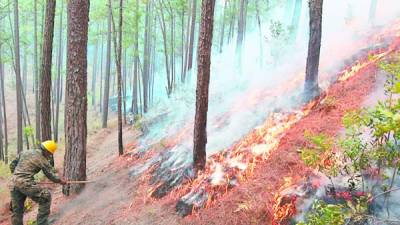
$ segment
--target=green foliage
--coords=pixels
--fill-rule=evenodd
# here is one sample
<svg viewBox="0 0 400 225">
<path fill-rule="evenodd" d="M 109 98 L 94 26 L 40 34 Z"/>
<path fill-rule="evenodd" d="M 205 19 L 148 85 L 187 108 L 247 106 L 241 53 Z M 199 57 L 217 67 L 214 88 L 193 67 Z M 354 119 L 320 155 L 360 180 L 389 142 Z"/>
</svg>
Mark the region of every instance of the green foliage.
<svg viewBox="0 0 400 225">
<path fill-rule="evenodd" d="M 308 166 L 312 167 L 331 176 L 335 176 L 337 173 L 334 162 L 336 157 L 333 150 L 334 144 L 334 139 L 325 134 L 314 134 L 309 131 L 305 131 L 304 135 L 308 143 L 307 147 L 300 149 L 301 154 L 301 158 L 304 163 Z"/>
<path fill-rule="evenodd" d="M 311 211 L 307 213 L 306 218 L 306 222 L 301 222 L 297 224 L 300 225 L 341 225 L 345 224 L 345 210 L 346 212 L 345 206 L 341 205 L 326 204 L 325 202 L 321 201 L 316 201 L 313 205 Z"/>
<path fill-rule="evenodd" d="M 25 135 L 29 137 L 29 136 L 33 136 L 35 134 L 35 130 L 34 130 L 33 126 L 25 126 L 23 130 Z"/>
<path fill-rule="evenodd" d="M 34 219 L 28 219 L 27 221 L 27 225 L 37 225 L 37 221 Z"/>
<path fill-rule="evenodd" d="M 367 193 L 375 193 L 374 188 L 384 191 L 392 189 L 400 166 L 400 150 L 399 146 L 400 130 L 400 99 L 398 95 L 400 92 L 400 60 L 390 60 L 392 61 L 379 63 L 380 68 L 388 73 L 387 81 L 385 84 L 385 91 L 387 98 L 383 101 L 377 103 L 374 107 L 347 112 L 342 121 L 346 131 L 344 137 L 338 140 L 338 145 L 342 150 L 342 154 L 338 160 L 334 161 L 334 168 L 342 174 L 346 174 L 350 177 L 349 182 L 350 189 L 355 190 L 361 190 Z M 368 203 L 371 196 L 362 196 L 355 199 L 349 200 L 342 204 L 332 205 L 319 201 L 315 202 L 312 209 L 307 215 L 306 223 L 304 222 L 298 223 L 302 225 L 337 224 L 345 224 L 345 221 L 362 223 L 368 211 Z M 335 145 L 332 138 L 327 137 L 325 134 L 312 134 L 306 131 L 305 136 L 308 142 L 308 147 L 301 150 L 301 158 L 307 165 L 315 168 L 324 173 L 329 177 L 334 176 L 331 170 L 327 170 L 324 166 L 324 155 Z M 375 175 L 380 182 L 369 186 L 365 183 L 365 176 L 371 174 L 371 169 L 378 171 Z M 392 174 L 387 174 L 383 171 L 392 171 Z"/>
</svg>

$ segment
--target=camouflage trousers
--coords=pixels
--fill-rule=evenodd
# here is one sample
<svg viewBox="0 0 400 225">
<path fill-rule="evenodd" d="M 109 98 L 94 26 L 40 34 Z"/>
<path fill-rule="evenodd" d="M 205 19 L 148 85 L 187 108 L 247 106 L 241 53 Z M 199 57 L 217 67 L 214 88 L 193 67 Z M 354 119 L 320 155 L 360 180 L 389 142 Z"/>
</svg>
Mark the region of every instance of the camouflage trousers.
<svg viewBox="0 0 400 225">
<path fill-rule="evenodd" d="M 11 188 L 12 212 L 12 225 L 23 225 L 24 204 L 27 197 L 31 198 L 34 201 L 39 204 L 39 207 L 37 217 L 37 225 L 48 225 L 48 217 L 50 213 L 51 201 L 51 196 L 50 192 L 46 189 L 44 189 L 35 184 L 30 184 L 32 185 L 16 186 Z"/>
</svg>

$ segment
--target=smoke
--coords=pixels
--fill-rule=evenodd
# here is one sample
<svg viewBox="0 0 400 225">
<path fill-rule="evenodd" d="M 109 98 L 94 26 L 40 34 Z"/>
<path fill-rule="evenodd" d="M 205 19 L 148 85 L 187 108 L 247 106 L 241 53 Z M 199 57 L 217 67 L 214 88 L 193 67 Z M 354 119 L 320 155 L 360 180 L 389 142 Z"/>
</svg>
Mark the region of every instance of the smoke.
<svg viewBox="0 0 400 225">
<path fill-rule="evenodd" d="M 208 138 L 207 151 L 208 156 L 227 148 L 247 134 L 255 127 L 261 124 L 271 112 L 280 111 L 290 111 L 300 106 L 299 95 L 302 93 L 308 40 L 308 1 L 303 1 L 298 33 L 292 41 L 290 28 L 285 19 L 287 13 L 283 4 L 277 4 L 270 10 L 262 14 L 269 14 L 262 18 L 262 36 L 253 18 L 248 18 L 248 29 L 241 52 L 240 57 L 235 56 L 237 51 L 234 41 L 225 46 L 221 55 L 215 47 L 212 56 L 210 90 L 209 107 L 207 129 Z M 321 88 L 326 89 L 332 81 L 336 79 L 335 75 L 344 67 L 346 60 L 363 48 L 368 47 L 376 43 L 371 42 L 371 34 L 377 33 L 381 27 L 389 25 L 399 16 L 400 6 L 397 0 L 379 0 L 373 27 L 369 21 L 369 1 L 361 0 L 336 0 L 334 1 L 325 1 L 323 16 L 323 32 L 320 65 L 320 76 L 319 80 Z M 163 141 L 171 142 L 174 146 L 164 156 L 159 169 L 168 171 L 168 168 L 186 167 L 192 162 L 193 134 L 193 126 L 195 103 L 196 72 L 191 70 L 192 74 L 185 85 L 177 89 L 169 99 L 160 96 L 166 95 L 159 91 L 155 94 L 156 98 L 155 105 L 146 116 L 144 120 L 148 130 L 139 141 L 139 148 L 144 151 L 154 144 Z M 155 90 L 164 90 L 162 83 L 156 83 Z M 276 36 L 276 29 L 281 34 Z M 219 38 L 215 35 L 214 43 Z M 164 77 L 161 73 L 157 76 Z M 217 173 L 217 177 L 222 176 Z"/>
</svg>

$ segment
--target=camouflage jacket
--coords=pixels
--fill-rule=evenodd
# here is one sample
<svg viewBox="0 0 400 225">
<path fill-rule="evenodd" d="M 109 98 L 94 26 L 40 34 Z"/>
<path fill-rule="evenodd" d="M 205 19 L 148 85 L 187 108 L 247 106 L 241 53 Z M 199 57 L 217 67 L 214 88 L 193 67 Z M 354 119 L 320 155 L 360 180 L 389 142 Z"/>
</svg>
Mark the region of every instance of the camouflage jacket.
<svg viewBox="0 0 400 225">
<path fill-rule="evenodd" d="M 17 158 L 10 163 L 10 169 L 13 174 L 10 181 L 10 186 L 23 186 L 34 183 L 34 175 L 38 173 L 42 170 L 46 177 L 52 181 L 56 183 L 60 183 L 61 181 L 57 174 L 55 169 L 43 155 L 40 149 L 32 149 L 30 150 L 26 150 L 21 153 Z"/>
</svg>

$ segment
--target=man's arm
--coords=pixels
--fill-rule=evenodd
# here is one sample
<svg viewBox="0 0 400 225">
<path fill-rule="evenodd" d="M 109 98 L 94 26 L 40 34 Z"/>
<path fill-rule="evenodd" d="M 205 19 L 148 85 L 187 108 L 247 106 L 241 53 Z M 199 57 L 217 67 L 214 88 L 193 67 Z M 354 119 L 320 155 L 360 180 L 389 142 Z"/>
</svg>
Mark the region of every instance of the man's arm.
<svg viewBox="0 0 400 225">
<path fill-rule="evenodd" d="M 16 167 L 17 167 L 19 160 L 19 154 L 10 164 L 9 166 L 11 173 L 14 173 Z"/>
<path fill-rule="evenodd" d="M 64 183 L 64 181 L 58 176 L 56 171 L 54 167 L 49 163 L 49 161 L 44 158 L 41 161 L 41 165 L 40 167 L 47 178 L 51 180 L 52 182 L 57 183 Z"/>
</svg>

